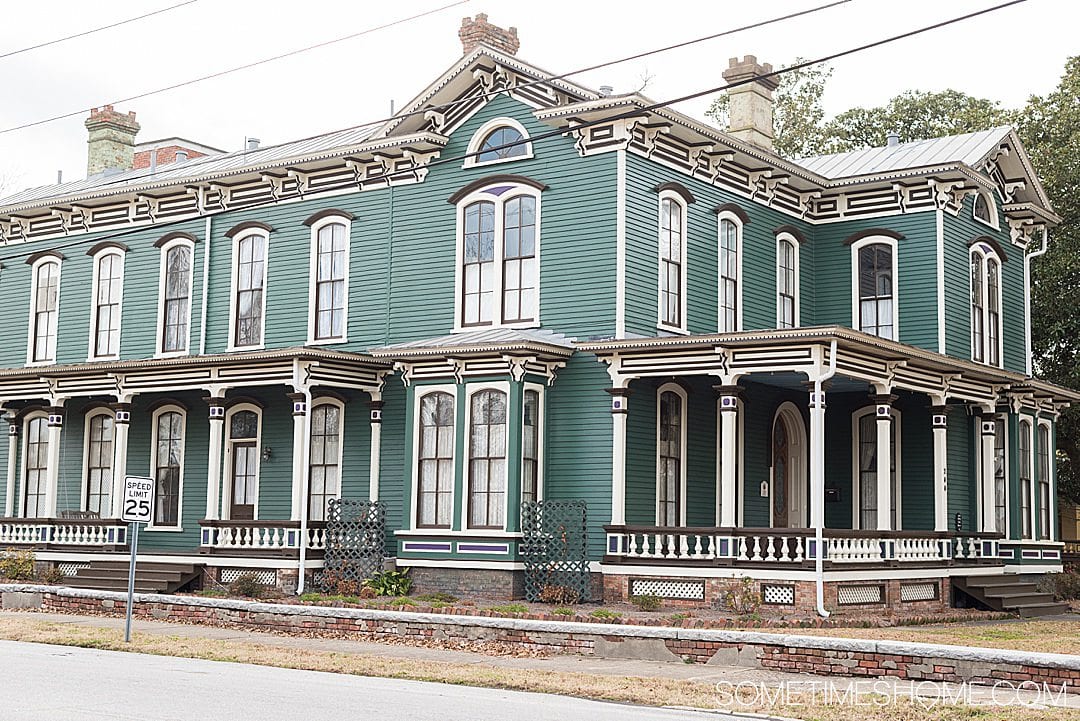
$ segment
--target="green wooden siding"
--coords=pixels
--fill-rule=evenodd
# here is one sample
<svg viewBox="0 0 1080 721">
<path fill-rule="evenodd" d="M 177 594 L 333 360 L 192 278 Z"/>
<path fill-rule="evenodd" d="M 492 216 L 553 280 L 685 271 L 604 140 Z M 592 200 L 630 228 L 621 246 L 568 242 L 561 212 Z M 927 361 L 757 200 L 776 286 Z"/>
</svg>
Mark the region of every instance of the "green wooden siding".
<svg viewBox="0 0 1080 721">
<path fill-rule="evenodd" d="M 960 513 L 963 530 L 979 529 L 980 520 L 977 505 L 978 494 L 977 483 L 978 442 L 976 420 L 958 408 L 948 415 L 947 433 L 948 505 L 948 526 L 950 530 L 955 529 L 955 515 Z"/>
</svg>

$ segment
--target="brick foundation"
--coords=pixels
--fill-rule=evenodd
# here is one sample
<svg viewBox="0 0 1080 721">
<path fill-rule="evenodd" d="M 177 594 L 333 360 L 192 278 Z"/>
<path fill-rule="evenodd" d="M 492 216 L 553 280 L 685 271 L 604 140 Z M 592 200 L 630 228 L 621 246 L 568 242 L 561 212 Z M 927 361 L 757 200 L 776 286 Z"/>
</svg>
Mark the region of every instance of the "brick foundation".
<svg viewBox="0 0 1080 721">
<path fill-rule="evenodd" d="M 523 571 L 465 569 L 422 567 L 410 567 L 409 573 L 413 581 L 413 594 L 445 593 L 460 597 L 476 596 L 493 599 L 508 600 L 525 598 Z"/>
</svg>

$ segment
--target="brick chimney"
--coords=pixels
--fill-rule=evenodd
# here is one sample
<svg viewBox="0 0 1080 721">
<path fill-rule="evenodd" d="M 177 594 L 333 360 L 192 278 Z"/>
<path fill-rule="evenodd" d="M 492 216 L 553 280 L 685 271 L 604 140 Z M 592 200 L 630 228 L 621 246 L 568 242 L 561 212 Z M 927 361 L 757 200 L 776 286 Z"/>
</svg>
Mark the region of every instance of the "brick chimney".
<svg viewBox="0 0 1080 721">
<path fill-rule="evenodd" d="M 774 134 L 773 123 L 773 92 L 778 86 L 778 81 L 773 77 L 745 83 L 727 90 L 729 101 L 729 118 L 728 133 L 742 140 L 763 148 L 772 151 Z M 769 64 L 759 64 L 755 56 L 747 55 L 740 61 L 738 57 L 729 59 L 729 68 L 722 73 L 722 77 L 729 83 L 742 81 L 771 72 L 774 68 Z"/>
<path fill-rule="evenodd" d="M 84 124 L 88 131 L 88 151 L 87 172 L 88 176 L 96 175 L 110 169 L 126 170 L 132 168 L 134 157 L 134 139 L 140 128 L 136 121 L 134 112 L 123 114 L 115 111 L 112 105 L 107 105 L 100 109 L 92 109 L 89 117 Z"/>
<path fill-rule="evenodd" d="M 463 46 L 463 51 L 466 55 L 473 51 L 478 45 L 483 44 L 509 55 L 515 55 L 520 47 L 520 43 L 516 28 L 511 26 L 508 30 L 489 23 L 487 14 L 479 13 L 474 19 L 464 18 L 458 34 Z"/>
</svg>

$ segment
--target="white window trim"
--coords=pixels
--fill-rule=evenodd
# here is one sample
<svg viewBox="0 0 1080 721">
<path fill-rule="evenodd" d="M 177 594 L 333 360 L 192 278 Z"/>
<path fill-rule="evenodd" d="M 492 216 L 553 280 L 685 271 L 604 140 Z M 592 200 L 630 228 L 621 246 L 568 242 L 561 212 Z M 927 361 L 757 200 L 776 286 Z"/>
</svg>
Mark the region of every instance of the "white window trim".
<svg viewBox="0 0 1080 721">
<path fill-rule="evenodd" d="M 542 197 L 540 189 L 524 184 L 506 183 L 514 188 L 497 197 L 485 194 L 488 187 L 478 189 L 459 201 L 456 208 L 455 291 L 455 316 L 453 333 L 495 328 L 540 328 L 541 322 Z M 536 316 L 534 320 L 522 322 L 503 322 L 503 305 L 505 246 L 503 227 L 506 201 L 524 195 L 532 196 L 535 201 Z M 494 304 L 491 323 L 464 325 L 463 320 L 463 268 L 465 239 L 464 212 L 469 205 L 481 200 L 495 203 L 495 233 L 494 262 L 496 266 L 493 291 Z M 505 185 L 497 182 L 491 185 Z"/>
<path fill-rule="evenodd" d="M 687 289 L 689 254 L 687 250 L 689 234 L 689 219 L 688 204 L 681 194 L 672 190 L 665 190 L 658 193 L 657 210 L 657 251 L 657 329 L 678 334 L 689 334 L 687 314 L 688 305 L 687 298 Z M 680 325 L 673 325 L 663 321 L 664 303 L 662 294 L 663 280 L 663 257 L 661 248 L 662 238 L 663 206 L 665 200 L 671 200 L 679 206 L 682 220 L 681 224 L 680 295 Z"/>
<path fill-rule="evenodd" d="M 861 330 L 860 315 L 859 266 L 859 254 L 862 248 L 870 245 L 881 244 L 891 246 L 892 298 L 892 307 L 893 341 L 901 342 L 899 310 L 900 304 L 900 280 L 898 272 L 898 240 L 887 236 L 869 236 L 851 244 L 851 284 L 852 306 L 852 328 L 861 332 L 867 332 Z"/>
<path fill-rule="evenodd" d="M 332 406 L 338 409 L 339 416 L 337 465 L 338 471 L 338 480 L 336 498 L 340 500 L 342 492 L 343 480 L 343 472 L 345 417 L 346 407 L 344 402 L 329 396 L 315 397 L 309 409 L 309 416 L 313 414 L 315 409 L 321 406 Z M 312 467 L 310 450 L 311 436 L 309 431 L 307 441 L 309 446 L 307 456 L 308 492 L 308 507 L 310 515 L 310 483 Z M 260 413 L 260 442 L 261 444 L 262 420 Z"/>
<path fill-rule="evenodd" d="M 992 228 L 996 230 L 1000 230 L 1000 224 L 996 205 L 992 194 L 984 191 L 976 191 L 976 195 L 972 200 L 972 218 L 977 222 Z M 990 216 L 990 221 L 988 222 L 978 217 L 975 212 L 976 202 L 978 197 L 982 197 L 986 203 Z"/>
<path fill-rule="evenodd" d="M 457 480 L 457 422 L 460 399 L 457 386 L 453 384 L 434 384 L 428 385 L 414 386 L 412 428 L 410 434 L 413 440 L 412 447 L 410 477 L 411 481 L 409 530 L 418 533 L 446 534 L 454 531 L 453 515 L 452 513 L 449 528 L 437 528 L 418 525 L 420 429 L 422 399 L 429 394 L 440 392 L 448 393 L 454 400 L 454 455 L 452 459 L 454 474 L 451 485 L 450 508 L 454 509 L 461 500 L 456 498 Z"/>
<path fill-rule="evenodd" d="M 736 525 L 740 527 L 744 526 L 744 500 L 745 496 L 744 479 L 744 420 L 745 407 L 741 397 L 736 399 L 736 487 L 735 492 L 736 514 Z M 716 450 L 715 479 L 715 525 L 720 526 L 722 515 L 721 503 L 722 499 L 721 478 L 724 455 L 722 446 L 723 438 L 721 408 L 722 399 L 718 397 L 715 404 L 716 434 L 715 446 Z"/>
<path fill-rule="evenodd" d="M 744 227 L 742 219 L 733 212 L 725 210 L 717 214 L 717 254 L 718 262 L 717 289 L 718 293 L 717 300 L 717 332 L 739 332 L 743 330 L 744 316 L 743 289 Z M 722 290 L 721 285 L 722 273 L 721 269 L 720 236 L 721 223 L 726 220 L 734 224 L 736 231 L 736 328 L 732 331 L 723 331 L 720 312 L 721 305 L 720 301 Z"/>
<path fill-rule="evenodd" d="M 522 429 L 522 439 L 521 468 L 519 472 L 519 506 L 521 502 L 521 481 L 524 477 L 524 454 L 523 450 L 524 440 L 524 393 L 528 391 L 534 391 L 538 393 L 537 406 L 537 465 L 536 500 L 543 500 L 544 496 L 545 448 L 545 425 L 546 421 L 545 406 L 546 401 L 545 394 L 545 386 L 535 383 L 525 382 L 523 386 L 522 399 L 522 415 L 520 421 Z"/>
<path fill-rule="evenodd" d="M 1058 520 L 1057 514 L 1056 483 L 1056 467 L 1054 451 L 1054 430 L 1052 424 L 1048 421 L 1040 419 L 1036 424 L 1035 433 L 1036 445 L 1038 441 L 1038 431 L 1041 427 L 1046 429 L 1048 447 L 1047 451 L 1048 463 L 1047 474 L 1049 510 L 1048 516 L 1050 525 L 1048 532 L 1048 538 L 1044 539 L 1039 534 L 1035 534 L 1038 540 L 1045 542 L 1054 542 L 1054 533 Z M 1032 462 L 1037 463 L 1037 452 Z M 1034 479 L 1037 489 L 1038 485 L 1038 479 Z"/>
<path fill-rule="evenodd" d="M 89 326 L 88 352 L 87 361 L 115 360 L 119 359 L 122 340 L 122 325 L 125 273 L 125 253 L 114 247 L 110 247 L 101 250 L 93 256 L 93 267 L 91 293 L 91 314 Z M 117 353 L 113 354 L 107 354 L 99 355 L 95 353 L 96 349 L 99 298 L 98 287 L 101 262 L 109 255 L 119 257 L 120 267 L 120 295 L 118 303 Z"/>
<path fill-rule="evenodd" d="M 250 227 L 236 233 L 232 239 L 231 258 L 229 333 L 227 351 L 242 351 L 261 350 L 266 347 L 266 319 L 269 306 L 268 300 L 269 288 L 270 233 L 262 228 Z M 251 236 L 258 236 L 263 239 L 264 247 L 261 324 L 260 329 L 260 342 L 256 344 L 236 346 L 238 268 L 240 243 Z"/>
<path fill-rule="evenodd" d="M 665 392 L 674 392 L 680 399 L 680 461 L 677 504 L 679 508 L 679 525 L 685 527 L 687 511 L 687 443 L 688 395 L 685 389 L 675 383 L 665 383 L 657 389 L 655 399 L 656 410 L 655 414 L 654 435 L 656 449 L 655 453 L 654 478 L 655 487 L 654 500 L 654 525 L 660 526 L 660 476 L 659 472 L 660 454 L 660 440 L 659 436 L 660 422 L 660 399 Z"/>
<path fill-rule="evenodd" d="M 159 271 L 159 290 L 157 308 L 156 351 L 155 357 L 162 358 L 185 356 L 191 354 L 191 328 L 193 297 L 195 246 L 194 242 L 186 238 L 175 238 L 162 246 L 160 250 Z M 164 351 L 165 334 L 164 330 L 166 281 L 167 273 L 167 259 L 170 250 L 178 246 L 183 246 L 189 249 L 191 261 L 191 268 L 189 272 L 188 295 L 187 337 L 184 350 L 170 351 Z"/>
<path fill-rule="evenodd" d="M 115 458 L 115 415 L 110 409 L 98 407 L 91 410 L 84 416 L 84 435 L 82 456 L 80 510 L 88 511 L 89 452 L 91 439 L 92 421 L 95 417 L 106 416 L 114 420 L 113 431 L 113 455 L 110 459 L 110 471 L 114 470 Z M 110 484 L 109 493 L 111 511 L 112 503 L 113 488 Z"/>
<path fill-rule="evenodd" d="M 1005 502 L 1004 506 L 1005 516 L 1005 527 L 997 529 L 997 532 L 1004 534 L 1006 540 L 1010 538 L 1011 533 L 1012 519 L 1009 489 L 1010 484 L 1009 471 L 1010 465 L 1009 426 L 1008 417 L 1001 418 L 996 414 L 992 417 L 996 423 L 1000 419 L 1003 427 L 1003 442 L 1004 484 Z M 981 495 L 983 487 L 983 463 L 976 463 L 977 491 L 977 503 L 981 506 L 983 502 Z"/>
<path fill-rule="evenodd" d="M 61 303 L 62 284 L 61 280 L 63 263 L 61 259 L 55 255 L 47 255 L 34 262 L 31 267 L 31 282 L 27 339 L 26 363 L 27 367 L 54 365 L 59 351 L 60 337 L 59 322 Z M 48 263 L 53 263 L 57 265 L 56 278 L 57 283 L 56 318 L 57 325 L 56 332 L 56 342 L 52 359 L 35 360 L 34 355 L 36 343 L 36 320 L 35 316 L 38 278 L 39 267 Z"/>
<path fill-rule="evenodd" d="M 465 168 L 488 166 L 533 158 L 533 147 L 529 134 L 521 123 L 511 117 L 499 117 L 486 122 L 475 132 L 471 138 L 466 151 L 467 155 L 461 167 Z M 509 127 L 517 130 L 525 141 L 524 146 L 526 151 L 524 155 L 485 161 L 478 160 L 481 145 L 488 135 L 500 127 Z"/>
<path fill-rule="evenodd" d="M 1038 532 L 1036 508 L 1036 495 L 1038 491 L 1038 480 L 1035 474 L 1037 447 L 1036 421 L 1031 416 L 1021 416 L 1018 420 L 1018 475 L 1017 479 L 1018 487 L 1018 507 L 1023 514 L 1023 469 L 1019 467 L 1023 457 L 1020 451 L 1020 444 L 1024 437 L 1024 424 L 1028 425 L 1028 433 L 1029 449 L 1027 473 L 1031 486 L 1031 502 L 1028 511 L 1031 534 L 1029 538 L 1025 538 L 1021 518 L 1021 523 L 1018 534 L 1020 541 L 1038 541 Z"/>
<path fill-rule="evenodd" d="M 972 258 L 977 255 L 982 259 L 980 279 L 982 288 L 981 300 L 983 327 L 983 359 L 982 364 L 999 368 L 1003 367 L 1004 362 L 1003 333 L 1004 324 L 1003 311 L 1003 263 L 999 255 L 991 248 L 982 243 L 976 243 L 970 248 L 968 269 L 969 293 L 967 297 L 971 298 L 971 277 L 970 268 Z M 994 366 L 990 362 L 990 317 L 991 309 L 988 302 L 989 290 L 989 269 L 988 265 L 990 261 L 996 262 L 998 269 L 998 290 L 997 309 L 998 325 L 996 342 L 998 363 Z M 975 353 L 974 319 L 971 318 L 971 329 L 969 333 L 971 357 L 974 363 Z"/>
<path fill-rule="evenodd" d="M 801 327 L 801 269 L 800 265 L 801 257 L 800 243 L 791 233 L 783 232 L 776 235 L 776 251 L 777 255 L 776 270 L 777 286 L 776 290 L 777 314 L 777 325 L 779 329 L 782 312 L 780 293 L 782 271 L 780 250 L 784 241 L 790 243 L 794 249 L 794 291 L 793 295 L 794 299 L 793 319 L 795 328 Z M 741 275 L 741 252 L 740 255 L 739 253 Z M 740 311 L 742 306 L 741 301 L 738 306 Z M 739 327 L 741 327 L 741 311 Z M 741 283 L 739 287 L 741 296 Z"/>
<path fill-rule="evenodd" d="M 156 510 L 151 522 L 145 527 L 148 531 L 171 532 L 183 532 L 183 512 L 185 464 L 186 456 L 187 424 L 188 417 L 187 412 L 184 408 L 178 405 L 163 405 L 153 412 L 151 420 L 151 446 L 150 473 L 154 480 L 155 490 L 155 504 L 156 502 L 156 483 L 158 434 L 158 421 L 160 416 L 169 412 L 179 413 L 182 419 L 181 429 L 180 460 L 180 468 L 178 490 L 177 522 L 175 526 L 160 526 L 155 524 Z"/>
<path fill-rule="evenodd" d="M 343 214 L 333 214 L 321 219 L 311 226 L 310 250 L 309 309 L 307 345 L 321 345 L 348 343 L 349 290 L 349 264 L 351 252 L 351 220 Z M 332 224 L 343 225 L 345 230 L 344 293 L 343 324 L 343 334 L 339 337 L 316 339 L 317 314 L 318 234 L 321 229 Z M 265 300 L 265 279 L 264 281 L 264 302 Z M 264 326 L 265 324 L 265 307 L 264 309 Z"/>
<path fill-rule="evenodd" d="M 876 443 L 876 405 L 871 405 L 855 411 L 852 415 L 851 467 L 852 471 L 852 530 L 873 530 L 877 529 L 861 529 L 859 459 L 859 421 L 867 415 L 875 416 L 875 445 Z M 895 438 L 894 451 L 896 460 L 895 481 L 896 519 L 892 530 L 896 531 L 903 530 L 902 507 L 902 414 L 896 407 L 890 407 L 890 414 L 895 430 Z"/>
<path fill-rule="evenodd" d="M 223 463 L 224 477 L 222 492 L 222 520 L 231 520 L 231 509 L 234 484 L 233 471 L 234 473 L 233 456 L 235 443 L 248 443 L 252 439 L 239 439 L 235 441 L 231 437 L 231 422 L 234 416 L 238 413 L 247 411 L 255 413 L 257 420 L 257 434 L 255 439 L 255 457 L 256 461 L 255 476 L 255 490 L 253 514 L 253 521 L 259 521 L 259 509 L 262 454 L 263 418 L 263 412 L 259 406 L 249 403 L 238 403 L 228 408 L 224 422 L 224 459 Z"/>
<path fill-rule="evenodd" d="M 471 383 L 466 386 L 464 414 L 465 413 L 464 455 L 462 468 L 463 476 L 463 498 L 459 500 L 463 530 L 472 533 L 501 533 L 506 531 L 506 522 L 509 510 L 509 483 L 504 490 L 503 527 L 479 528 L 470 526 L 469 505 L 471 498 L 470 475 L 471 454 L 472 404 L 473 398 L 477 393 L 487 390 L 495 390 L 503 393 L 506 399 L 506 426 L 504 432 L 504 447 L 506 470 L 510 470 L 509 445 L 510 423 L 514 420 L 509 412 L 510 384 L 506 381 Z"/>
<path fill-rule="evenodd" d="M 30 422 L 36 419 L 46 419 L 46 433 L 49 427 L 47 423 L 48 415 L 45 411 L 33 411 L 24 417 L 21 425 L 20 450 L 21 460 L 19 474 L 19 495 L 16 516 L 22 518 L 41 518 L 41 516 L 28 516 L 26 507 L 28 480 L 28 447 L 30 435 L 28 431 Z"/>
</svg>

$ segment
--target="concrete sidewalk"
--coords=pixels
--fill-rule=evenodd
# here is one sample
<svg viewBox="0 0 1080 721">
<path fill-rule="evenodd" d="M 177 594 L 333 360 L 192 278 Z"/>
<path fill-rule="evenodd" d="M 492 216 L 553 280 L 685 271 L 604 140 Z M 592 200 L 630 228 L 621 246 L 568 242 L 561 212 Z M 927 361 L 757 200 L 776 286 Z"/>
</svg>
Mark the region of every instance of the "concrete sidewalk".
<svg viewBox="0 0 1080 721">
<path fill-rule="evenodd" d="M 861 689 L 862 693 L 887 689 L 905 697 L 914 696 L 932 700 L 963 692 L 964 698 L 978 704 L 1011 703 L 1046 704 L 1048 693 L 971 685 L 962 688 L 956 684 L 896 679 L 891 677 L 863 678 L 786 673 L 766 669 L 716 664 L 691 664 L 633 659 L 604 658 L 564 654 L 539 657 L 505 656 L 427 646 L 272 634 L 220 627 L 141 620 L 133 620 L 133 632 L 179 638 L 197 638 L 258 644 L 283 649 L 301 649 L 377 657 L 397 658 L 445 664 L 472 665 L 525 671 L 538 670 L 623 678 L 660 678 L 686 681 L 729 690 L 740 684 L 767 684 L 772 687 L 785 687 L 793 692 L 828 686 L 836 690 Z M 0 618 L 50 622 L 75 626 L 123 630 L 124 619 L 119 617 L 70 615 L 38 612 L 0 611 Z M 1055 690 L 1053 705 L 1080 709 L 1080 694 L 1072 693 L 1058 697 Z"/>
</svg>

